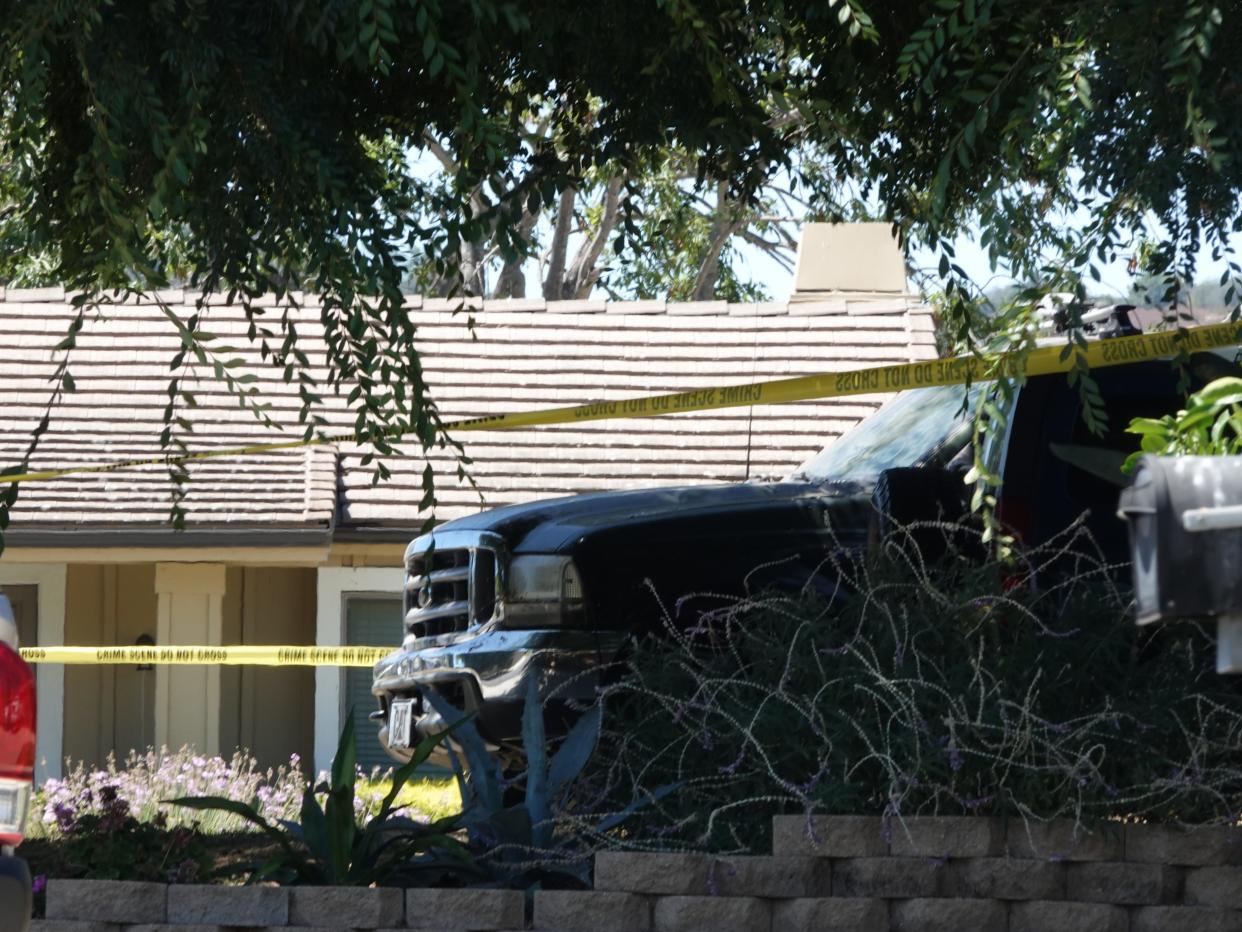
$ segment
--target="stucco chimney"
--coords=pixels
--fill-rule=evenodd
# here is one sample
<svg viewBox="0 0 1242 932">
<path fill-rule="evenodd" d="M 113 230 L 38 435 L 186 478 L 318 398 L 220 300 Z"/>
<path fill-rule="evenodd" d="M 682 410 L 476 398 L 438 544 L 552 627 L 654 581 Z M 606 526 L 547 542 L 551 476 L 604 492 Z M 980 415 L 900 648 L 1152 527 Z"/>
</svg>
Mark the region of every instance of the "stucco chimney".
<svg viewBox="0 0 1242 932">
<path fill-rule="evenodd" d="M 891 224 L 883 222 L 856 223 L 807 223 L 803 227 L 797 253 L 792 302 L 802 302 L 837 297 L 863 299 L 902 296 L 907 294 L 906 268 L 903 254 L 892 234 Z"/>
</svg>

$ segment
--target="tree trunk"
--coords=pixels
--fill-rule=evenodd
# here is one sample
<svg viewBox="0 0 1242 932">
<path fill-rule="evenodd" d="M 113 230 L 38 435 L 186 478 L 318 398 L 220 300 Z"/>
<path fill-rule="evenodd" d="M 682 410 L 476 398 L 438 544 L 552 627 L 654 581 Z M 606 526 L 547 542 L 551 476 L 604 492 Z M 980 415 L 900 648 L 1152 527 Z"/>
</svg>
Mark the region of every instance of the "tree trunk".
<svg viewBox="0 0 1242 932">
<path fill-rule="evenodd" d="M 719 277 L 719 258 L 728 240 L 743 224 L 738 217 L 730 216 L 731 208 L 728 201 L 726 182 L 721 181 L 717 183 L 717 198 L 716 211 L 713 220 L 708 249 L 699 268 L 692 291 L 691 300 L 698 301 L 714 300 Z"/>
<path fill-rule="evenodd" d="M 602 273 L 598 266 L 599 258 L 616 225 L 621 191 L 625 180 L 622 174 L 610 179 L 604 195 L 603 208 L 599 227 L 593 236 L 580 247 L 562 289 L 562 298 L 583 299 L 587 297 Z"/>
<path fill-rule="evenodd" d="M 578 192 L 573 188 L 566 188 L 560 195 L 552 242 L 550 247 L 548 267 L 543 289 L 544 298 L 549 301 L 562 299 L 564 295 L 564 285 L 565 263 L 569 237 L 572 230 L 574 201 Z"/>
<path fill-rule="evenodd" d="M 524 261 L 520 258 L 505 263 L 498 277 L 492 294 L 493 298 L 524 298 L 526 294 L 526 280 L 523 267 Z"/>
<path fill-rule="evenodd" d="M 460 252 L 460 280 L 465 294 L 479 296 L 484 294 L 485 286 L 485 244 L 481 242 L 463 243 Z"/>
</svg>

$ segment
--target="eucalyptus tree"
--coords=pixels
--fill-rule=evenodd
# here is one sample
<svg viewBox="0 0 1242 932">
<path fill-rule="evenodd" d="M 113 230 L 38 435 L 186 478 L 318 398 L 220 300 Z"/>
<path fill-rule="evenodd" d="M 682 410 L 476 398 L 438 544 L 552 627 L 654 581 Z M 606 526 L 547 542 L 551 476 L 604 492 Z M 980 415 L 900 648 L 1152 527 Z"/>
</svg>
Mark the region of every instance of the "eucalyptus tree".
<svg viewBox="0 0 1242 932">
<path fill-rule="evenodd" d="M 501 271 L 544 249 L 544 292 L 576 294 L 624 260 L 618 287 L 644 288 L 644 264 L 641 179 L 658 179 L 677 152 L 678 191 L 711 203 L 703 258 L 686 289 L 701 296 L 733 237 L 754 217 L 766 185 L 788 178 L 815 216 L 838 216 L 849 191 L 894 224 L 905 243 L 936 250 L 948 328 L 971 350 L 972 291 L 951 250 L 954 236 L 969 229 L 1013 276 L 1059 290 L 1080 289 L 1108 261 L 1145 239 L 1143 273 L 1163 278 L 1170 303 L 1192 279 L 1199 241 L 1230 257 L 1223 288 L 1236 305 L 1240 272 L 1228 240 L 1242 225 L 1240 138 L 1242 4 L 1156 0 L 927 0 L 912 3 L 679 0 L 517 3 L 512 0 L 276 0 L 260 6 L 240 0 L 4 0 L 0 5 L 0 242 L 46 262 L 87 308 L 112 291 L 156 289 L 175 272 L 196 288 L 231 290 L 242 298 L 305 287 L 319 293 L 329 355 L 327 387 L 314 382 L 292 326 L 252 319 L 251 335 L 302 389 L 304 430 L 315 432 L 314 404 L 324 389 L 349 391 L 359 439 L 383 454 L 398 431 L 435 444 L 444 431 L 418 362 L 400 294 L 412 261 L 453 292 L 476 286 L 469 245 L 484 243 Z M 184 335 L 187 359 L 209 353 L 194 317 L 169 322 Z M 430 177 L 415 156 L 436 142 L 450 159 Z M 578 263 L 561 228 L 575 226 L 589 249 Z M 1006 311 L 1019 323 L 1035 295 L 1025 290 Z M 170 427 L 159 440 L 175 451 L 179 433 Z M 54 393 L 73 387 L 67 364 Z M 612 243 L 590 236 L 612 223 Z M 169 397 L 182 391 L 174 368 Z"/>
</svg>

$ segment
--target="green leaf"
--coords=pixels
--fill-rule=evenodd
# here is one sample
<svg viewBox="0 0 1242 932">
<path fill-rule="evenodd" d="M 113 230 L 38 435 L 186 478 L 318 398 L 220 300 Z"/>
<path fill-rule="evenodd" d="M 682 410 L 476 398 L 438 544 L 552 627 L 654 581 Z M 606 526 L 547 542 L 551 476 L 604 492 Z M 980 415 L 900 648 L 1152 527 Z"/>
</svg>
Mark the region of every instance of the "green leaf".
<svg viewBox="0 0 1242 932">
<path fill-rule="evenodd" d="M 383 821 L 388 817 L 402 788 L 415 775 L 418 768 L 424 764 L 437 747 L 445 743 L 453 733 L 472 719 L 473 715 L 467 715 L 452 724 L 445 730 L 423 737 L 413 751 L 410 760 L 393 772 L 390 787 L 381 804 L 374 821 Z"/>
<path fill-rule="evenodd" d="M 1169 436 L 1172 431 L 1171 422 L 1164 419 L 1134 418 L 1126 429 L 1128 433 L 1147 435 Z"/>
<path fill-rule="evenodd" d="M 550 832 L 545 824 L 550 816 L 546 735 L 536 673 L 532 669 L 527 672 L 522 721 L 522 743 L 527 762 L 526 781 L 526 802 L 524 810 L 527 817 L 527 832 L 534 830 L 537 834 L 532 841 L 534 846 L 540 848 L 545 847 L 550 839 Z"/>
<path fill-rule="evenodd" d="M 353 723 L 353 708 L 347 713 L 346 721 L 332 766 L 330 784 L 324 806 L 328 873 L 334 883 L 341 883 L 352 865 L 356 838 L 358 834 L 354 806 L 356 775 L 356 751 Z"/>
<path fill-rule="evenodd" d="M 328 830 L 324 812 L 319 803 L 313 786 L 309 785 L 304 789 L 301 807 L 301 828 L 304 840 L 312 856 L 326 863 L 330 861 L 331 853 L 328 837 Z"/>
<path fill-rule="evenodd" d="M 1215 380 L 1194 395 L 1193 401 L 1199 404 L 1217 407 L 1235 404 L 1242 402 L 1242 378 L 1232 377 L 1226 377 Z"/>
<path fill-rule="evenodd" d="M 330 789 L 354 788 L 356 776 L 356 751 L 353 709 L 347 711 L 344 724 L 330 771 Z"/>
<path fill-rule="evenodd" d="M 598 702 L 580 716 L 564 739 L 550 762 L 547 781 L 550 795 L 554 797 L 573 779 L 582 771 L 594 752 L 598 741 L 602 722 L 602 705 Z"/>
<path fill-rule="evenodd" d="M 162 801 L 168 804 L 204 811 L 224 811 L 240 817 L 261 829 L 266 835 L 279 845 L 286 861 L 301 877 L 313 878 L 314 872 L 304 855 L 295 849 L 286 834 L 273 826 L 249 805 L 233 800 L 221 797 L 184 797 Z"/>
</svg>

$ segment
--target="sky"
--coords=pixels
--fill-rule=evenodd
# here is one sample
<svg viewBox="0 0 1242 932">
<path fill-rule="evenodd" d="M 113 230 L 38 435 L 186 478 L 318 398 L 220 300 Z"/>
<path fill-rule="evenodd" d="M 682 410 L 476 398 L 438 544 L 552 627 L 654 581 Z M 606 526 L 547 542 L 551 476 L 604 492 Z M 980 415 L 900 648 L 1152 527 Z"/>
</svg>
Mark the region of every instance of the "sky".
<svg viewBox="0 0 1242 932">
<path fill-rule="evenodd" d="M 743 276 L 759 283 L 774 300 L 786 299 L 793 291 L 793 274 L 757 248 L 735 241 L 735 247 L 743 267 Z M 993 272 L 986 251 L 978 245 L 978 230 L 955 238 L 956 261 L 984 292 L 1012 283 L 1012 279 Z M 1090 284 L 1092 294 L 1107 293 L 1120 302 L 1129 298 L 1132 278 L 1127 269 L 1128 255 L 1101 269 L 1102 281 Z M 1225 260 L 1213 261 L 1210 250 L 1202 242 L 1198 255 L 1198 281 L 1218 281 L 1226 267 Z M 421 177 L 430 177 L 443 169 L 427 151 L 412 153 L 412 166 Z M 939 258 L 928 249 L 912 253 L 911 262 L 915 267 L 934 272 Z M 527 293 L 534 295 L 542 292 L 541 269 L 533 262 L 526 265 Z M 1080 208 L 1070 221 L 1084 227 L 1090 218 L 1087 208 Z M 541 237 L 550 238 L 550 227 L 546 218 L 541 224 Z M 1235 248 L 1242 257 L 1242 236 L 1234 239 Z M 787 228 L 796 233 L 799 224 L 791 221 Z M 578 245 L 576 239 L 571 241 L 570 252 L 571 256 Z M 1160 231 L 1153 227 L 1151 235 L 1159 237 Z M 916 291 L 918 286 L 911 282 L 910 291 Z"/>
<path fill-rule="evenodd" d="M 954 241 L 957 262 L 984 291 L 1011 283 L 1011 279 L 993 272 L 986 251 L 978 245 L 977 233 L 973 236 L 962 236 Z M 739 247 L 748 275 L 762 283 L 773 298 L 778 300 L 789 296 L 793 288 L 793 276 L 768 257 L 757 250 Z M 1091 285 L 1092 293 L 1109 293 L 1118 300 L 1125 300 L 1129 295 L 1132 278 L 1127 269 L 1127 256 L 1101 269 L 1102 281 Z M 1202 243 L 1198 256 L 1198 281 L 1217 281 L 1226 269 L 1226 260 L 1213 261 L 1210 249 Z M 929 251 L 923 250 L 912 254 L 912 265 L 934 271 L 939 258 Z M 1242 256 L 1242 240 L 1234 244 Z"/>
</svg>

